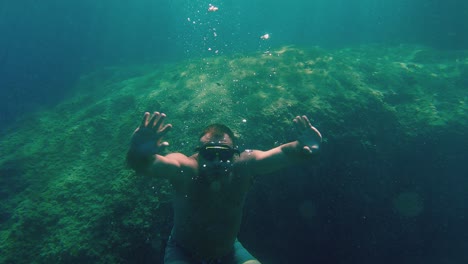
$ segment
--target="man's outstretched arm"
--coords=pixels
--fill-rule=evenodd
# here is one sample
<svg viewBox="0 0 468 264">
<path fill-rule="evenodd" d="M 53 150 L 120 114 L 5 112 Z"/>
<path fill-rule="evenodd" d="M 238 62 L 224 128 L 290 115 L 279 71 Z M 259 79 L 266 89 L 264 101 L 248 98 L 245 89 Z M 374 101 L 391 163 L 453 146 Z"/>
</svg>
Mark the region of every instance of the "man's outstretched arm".
<svg viewBox="0 0 468 264">
<path fill-rule="evenodd" d="M 171 181 L 173 181 L 181 166 L 181 161 L 188 158 L 184 155 L 179 153 L 173 153 L 166 156 L 160 155 L 169 144 L 165 141 L 163 141 L 163 137 L 171 130 L 172 126 L 171 124 L 163 124 L 166 117 L 164 113 L 155 112 L 151 117 L 150 113 L 146 112 L 139 127 L 135 131 L 132 137 L 130 147 L 127 153 L 127 164 L 138 173 L 150 176 L 166 177 Z"/>
<path fill-rule="evenodd" d="M 244 155 L 251 156 L 247 158 L 249 165 L 257 175 L 269 173 L 309 160 L 315 156 L 319 150 L 321 145 L 322 139 L 321 133 L 313 126 L 311 124 L 309 120 L 306 116 L 297 116 L 293 121 L 298 133 L 298 138 L 296 141 L 290 142 L 269 150 L 265 151 L 254 150 L 243 154 Z"/>
</svg>

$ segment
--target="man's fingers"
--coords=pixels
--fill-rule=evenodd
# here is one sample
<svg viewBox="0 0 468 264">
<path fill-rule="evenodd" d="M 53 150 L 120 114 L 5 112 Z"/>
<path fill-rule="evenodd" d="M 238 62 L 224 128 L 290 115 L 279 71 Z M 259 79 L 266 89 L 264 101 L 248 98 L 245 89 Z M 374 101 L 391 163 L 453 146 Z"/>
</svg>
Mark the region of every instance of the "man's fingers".
<svg viewBox="0 0 468 264">
<path fill-rule="evenodd" d="M 317 134 L 320 140 L 321 143 L 322 141 L 322 136 L 319 130 L 313 126 L 311 126 L 312 130 Z"/>
<path fill-rule="evenodd" d="M 166 136 L 164 135 L 168 133 L 166 132 L 168 132 L 172 129 L 172 125 L 171 124 L 166 124 L 160 131 L 159 133 L 160 137 Z"/>
<path fill-rule="evenodd" d="M 160 114 L 159 112 L 154 112 L 152 117 L 148 124 L 151 127 L 149 128 L 153 128 L 157 119 L 159 118 Z"/>
<path fill-rule="evenodd" d="M 304 130 L 302 129 L 306 128 L 306 122 L 304 121 L 304 117 L 306 116 L 300 117 L 302 116 L 296 116 L 293 121 L 294 121 L 295 125 L 296 123 L 296 128 L 299 130 Z"/>
<path fill-rule="evenodd" d="M 303 115 L 302 118 L 303 121 L 305 126 L 308 127 L 310 126 L 311 128 L 312 126 L 308 118 L 306 117 L 308 116 Z"/>
<path fill-rule="evenodd" d="M 308 146 L 304 146 L 303 148 L 303 152 L 306 154 L 312 154 L 313 153 L 312 149 Z"/>
<path fill-rule="evenodd" d="M 301 117 L 300 116 L 296 116 L 295 119 L 296 122 L 300 123 L 301 121 Z"/>
<path fill-rule="evenodd" d="M 166 116 L 164 113 L 162 113 L 158 116 L 160 117 L 156 119 L 154 125 L 154 129 L 155 127 L 158 131 L 160 128 L 163 124 L 163 122 Z"/>
<path fill-rule="evenodd" d="M 163 142 L 161 142 L 158 146 L 158 153 L 162 153 L 165 149 L 165 148 L 169 146 L 169 143 L 165 141 Z"/>
<path fill-rule="evenodd" d="M 296 116 L 293 120 L 294 124 L 295 124 L 296 128 L 299 128 L 300 124 L 300 116 Z"/>
<path fill-rule="evenodd" d="M 150 114 L 149 112 L 145 112 L 140 125 L 141 128 L 146 127 L 148 125 L 148 121 Z"/>
<path fill-rule="evenodd" d="M 170 145 L 169 144 L 167 141 L 163 141 L 165 142 L 161 142 L 159 146 L 160 148 L 164 148 Z"/>
<path fill-rule="evenodd" d="M 141 122 L 140 127 L 143 128 L 147 126 L 148 124 L 149 119 L 150 115 L 150 113 L 149 112 L 145 112 Z"/>
</svg>

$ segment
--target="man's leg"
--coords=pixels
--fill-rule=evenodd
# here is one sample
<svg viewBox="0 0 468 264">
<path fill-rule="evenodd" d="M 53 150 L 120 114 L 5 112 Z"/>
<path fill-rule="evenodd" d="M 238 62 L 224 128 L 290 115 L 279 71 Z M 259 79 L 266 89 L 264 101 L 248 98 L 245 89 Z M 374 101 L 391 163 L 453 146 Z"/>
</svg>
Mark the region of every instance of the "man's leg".
<svg viewBox="0 0 468 264">
<path fill-rule="evenodd" d="M 262 264 L 252 256 L 242 245 L 238 240 L 236 240 L 234 246 L 234 250 L 233 252 L 232 261 L 228 263 L 236 264 Z"/>
<path fill-rule="evenodd" d="M 176 242 L 170 237 L 169 236 L 165 250 L 164 264 L 188 264 L 192 263 L 190 258 L 181 248 L 177 246 Z"/>
<path fill-rule="evenodd" d="M 262 264 L 258 261 L 256 260 L 250 260 L 248 261 L 247 261 L 241 264 Z"/>
</svg>

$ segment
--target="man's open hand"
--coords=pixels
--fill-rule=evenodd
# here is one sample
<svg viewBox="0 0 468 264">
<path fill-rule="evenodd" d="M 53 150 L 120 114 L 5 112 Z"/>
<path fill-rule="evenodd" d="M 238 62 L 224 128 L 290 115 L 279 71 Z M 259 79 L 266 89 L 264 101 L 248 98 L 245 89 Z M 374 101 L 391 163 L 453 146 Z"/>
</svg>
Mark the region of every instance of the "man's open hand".
<svg viewBox="0 0 468 264">
<path fill-rule="evenodd" d="M 164 120 L 167 116 L 163 113 L 156 112 L 150 117 L 150 112 L 145 112 L 144 116 L 140 125 L 135 131 L 132 137 L 131 143 L 131 147 L 135 151 L 142 156 L 148 156 L 162 152 L 164 148 L 170 144 L 168 142 L 164 142 L 163 139 L 164 135 L 172 128 L 172 124 L 164 124 Z"/>
<path fill-rule="evenodd" d="M 298 139 L 299 143 L 303 146 L 304 153 L 311 154 L 317 152 L 320 148 L 320 146 L 322 141 L 322 137 L 319 131 L 313 126 L 311 124 L 308 118 L 304 115 L 295 117 L 293 121 L 295 125 L 298 132 Z"/>
</svg>

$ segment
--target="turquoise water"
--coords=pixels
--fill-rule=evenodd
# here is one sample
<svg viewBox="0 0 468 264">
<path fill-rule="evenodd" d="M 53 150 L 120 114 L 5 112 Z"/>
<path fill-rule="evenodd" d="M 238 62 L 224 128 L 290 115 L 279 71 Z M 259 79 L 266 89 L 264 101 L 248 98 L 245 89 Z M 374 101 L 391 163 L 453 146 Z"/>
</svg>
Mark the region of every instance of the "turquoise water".
<svg viewBox="0 0 468 264">
<path fill-rule="evenodd" d="M 444 109 L 466 110 L 468 75 L 466 56 L 468 48 L 468 1 L 343 0 L 235 1 L 164 0 L 104 1 L 29 1 L 3 1 L 0 6 L 0 135 L 24 124 L 17 122 L 21 117 L 49 109 L 74 95 L 73 89 L 82 76 L 106 67 L 144 65 L 167 65 L 192 60 L 230 56 L 241 58 L 252 54 L 265 53 L 290 45 L 302 48 L 318 47 L 324 51 L 316 51 L 319 57 L 329 57 L 325 51 L 336 51 L 336 58 L 356 67 L 376 93 L 394 91 L 392 96 L 385 95 L 385 104 L 401 106 L 426 92 L 431 96 L 415 99 L 431 101 L 430 108 L 421 104 L 422 112 L 431 110 L 450 116 Z M 388 116 L 373 116 L 374 112 L 340 121 L 341 127 L 327 120 L 317 120 L 324 135 L 334 132 L 336 141 L 325 142 L 321 168 L 292 168 L 257 183 L 247 202 L 244 224 L 240 238 L 249 250 L 265 263 L 307 263 L 311 261 L 319 263 L 463 263 L 467 261 L 466 201 L 467 171 L 465 164 L 468 148 L 463 123 L 430 124 L 438 133 L 407 139 L 398 138 L 384 125 L 389 123 L 406 127 L 412 118 L 407 116 L 405 125 L 382 121 Z M 7 201 L 28 187 L 21 177 L 25 170 L 37 170 L 50 164 L 27 164 L 27 160 L 1 161 L 0 199 Z M 132 245 L 117 245 L 123 252 L 115 252 L 103 245 L 98 249 L 132 263 L 153 263 L 161 257 L 156 250 L 164 247 L 140 240 L 140 234 L 119 235 L 136 239 Z M 60 248 L 70 249 L 76 241 L 65 241 L 63 245 L 42 251 L 32 244 L 30 249 L 47 252 L 52 256 L 41 256 L 42 261 L 61 255 L 61 263 L 106 262 L 91 252 L 60 252 Z M 398 68 L 365 60 L 366 48 L 371 46 L 374 57 L 385 60 L 385 47 L 397 47 L 391 57 L 406 56 L 405 48 L 422 47 L 405 61 L 397 61 Z M 111 227 L 104 216 L 92 232 L 117 235 L 136 219 L 125 219 Z M 346 129 L 355 124 L 364 124 L 353 131 L 383 127 L 370 137 L 372 142 L 355 142 L 353 137 L 346 138 Z M 34 225 L 50 208 L 40 207 L 39 213 L 21 221 L 41 230 L 41 226 Z M 129 212 L 118 211 L 134 207 L 131 202 L 104 215 L 119 216 Z M 385 69 L 396 70 L 387 74 L 403 74 L 394 79 L 406 81 L 383 83 L 379 80 L 388 80 Z M 13 221 L 13 212 L 0 212 L 0 224 Z M 31 204 L 21 205 L 34 212 L 34 202 L 43 192 L 32 192 Z M 379 157 L 370 144 L 377 142 L 382 146 L 388 146 Z M 416 74 L 427 74 L 429 68 L 434 79 L 433 83 Z M 411 84 L 419 93 L 413 93 L 398 84 Z M 362 56 L 362 64 L 344 58 L 351 57 Z M 15 233 L 20 241 L 28 246 L 29 239 Z M 99 104 L 90 115 L 103 112 Z M 459 103 L 460 107 L 447 107 L 447 102 Z M 133 101 L 124 99 L 111 102 L 125 104 Z M 44 218 L 53 226 L 60 220 Z M 363 47 L 351 55 L 351 48 Z M 424 129 L 410 126 L 417 133 Z M 47 241 L 49 245 L 58 245 L 57 241 Z M 315 65 L 327 69 L 330 64 Z M 376 113 L 387 113 L 378 107 Z M 396 107 L 398 113 L 408 110 Z M 431 85 L 425 90 L 421 83 Z M 125 136 L 127 127 L 120 128 Z"/>
<path fill-rule="evenodd" d="M 459 0 L 437 1 L 372 1 L 356 0 L 310 1 L 300 0 L 278 1 L 240 1 L 138 0 L 130 2 L 120 1 L 94 1 L 86 0 L 77 2 L 28 0 L 24 1 L 1 1 L 0 6 L 0 32 L 1 36 L 0 71 L 1 124 L 13 123 L 18 114 L 59 102 L 81 74 L 103 66 L 162 62 L 183 59 L 194 56 L 210 56 L 216 51 L 220 54 L 252 52 L 282 45 L 314 45 L 331 48 L 374 43 L 392 44 L 413 43 L 446 49 L 464 49 L 468 48 L 467 29 L 467 2 Z M 220 8 L 215 12 L 207 12 L 210 3 Z M 259 37 L 267 33 L 272 37 L 267 41 L 261 41 Z"/>
</svg>

